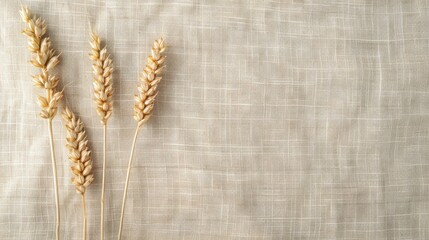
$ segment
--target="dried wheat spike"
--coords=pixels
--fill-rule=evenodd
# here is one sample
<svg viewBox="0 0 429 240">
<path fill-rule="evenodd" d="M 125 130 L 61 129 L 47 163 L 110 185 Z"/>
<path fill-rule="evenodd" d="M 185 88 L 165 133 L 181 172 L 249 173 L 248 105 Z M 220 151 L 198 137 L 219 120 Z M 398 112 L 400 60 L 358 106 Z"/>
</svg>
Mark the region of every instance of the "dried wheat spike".
<svg viewBox="0 0 429 240">
<path fill-rule="evenodd" d="M 94 77 L 93 81 L 95 101 L 97 105 L 97 112 L 101 119 L 101 124 L 106 125 L 108 120 L 112 113 L 113 104 L 112 99 L 113 92 L 112 81 L 112 74 L 113 70 L 112 61 L 105 46 L 102 50 L 100 43 L 101 43 L 100 39 L 98 35 L 92 32 L 90 42 L 92 49 L 91 48 L 90 58 L 93 62 L 93 71 Z"/>
<path fill-rule="evenodd" d="M 88 143 L 87 136 L 85 131 L 84 126 L 80 118 L 76 118 L 75 114 L 70 110 L 66 106 L 66 108 L 63 112 L 62 116 L 65 121 L 65 125 L 67 130 L 67 142 L 66 146 L 69 152 L 68 157 L 73 164 L 71 168 L 73 174 L 72 183 L 75 185 L 77 193 L 84 194 L 86 189 L 92 182 L 94 180 L 92 172 L 92 166 L 91 153 L 88 148 L 87 143 Z"/>
<path fill-rule="evenodd" d="M 26 23 L 26 27 L 21 32 L 28 37 L 28 49 L 34 53 L 32 60 L 30 61 L 35 67 L 40 69 L 40 74 L 33 76 L 33 83 L 36 87 L 47 90 L 47 97 L 38 96 L 38 104 L 41 106 L 42 110 L 40 114 L 42 118 L 51 119 L 56 115 L 58 105 L 63 95 L 62 92 L 57 92 L 55 88 L 58 85 L 59 79 L 58 75 L 50 73 L 59 62 L 59 56 L 51 46 L 50 38 L 44 36 L 46 32 L 46 26 L 45 21 L 40 18 L 33 18 L 26 7 L 22 7 L 20 13 L 22 20 Z"/>
<path fill-rule="evenodd" d="M 157 89 L 162 77 L 160 76 L 165 66 L 164 64 L 166 57 L 162 55 L 166 48 L 162 37 L 154 42 L 153 46 L 151 50 L 151 54 L 148 58 L 146 66 L 141 75 L 140 80 L 137 86 L 137 92 L 135 95 L 134 118 L 138 123 L 139 127 L 150 118 L 154 104 L 155 99 L 158 93 Z"/>
</svg>

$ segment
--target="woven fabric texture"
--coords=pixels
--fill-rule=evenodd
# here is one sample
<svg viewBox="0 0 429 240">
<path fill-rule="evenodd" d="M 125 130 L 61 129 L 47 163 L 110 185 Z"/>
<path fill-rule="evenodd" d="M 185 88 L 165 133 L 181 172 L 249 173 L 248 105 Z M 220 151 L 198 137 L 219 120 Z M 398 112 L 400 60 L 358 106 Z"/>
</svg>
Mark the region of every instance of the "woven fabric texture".
<svg viewBox="0 0 429 240">
<path fill-rule="evenodd" d="M 167 66 L 153 114 L 138 136 L 124 223 L 123 239 L 330 239 L 429 239 L 429 2 L 425 0 L 407 1 L 350 0 L 338 1 L 295 0 L 291 1 L 161 1 L 21 0 L 33 13 L 45 19 L 53 46 L 62 53 L 58 72 L 61 77 L 59 89 L 64 88 L 65 102 L 84 122 L 93 156 L 95 182 L 87 189 L 88 239 L 99 239 L 99 229 L 103 130 L 93 102 L 89 37 L 90 27 L 97 31 L 111 54 L 114 66 L 114 111 L 108 125 L 105 231 L 106 239 L 116 239 L 124 184 L 131 143 L 136 123 L 133 117 L 133 96 L 139 73 L 143 69 L 153 41 L 163 35 L 168 46 Z M 31 82 L 31 75 L 37 72 L 28 62 L 30 58 L 25 37 L 20 32 L 24 26 L 19 15 L 20 1 L 3 1 L 0 7 L 0 239 L 54 239 L 55 207 L 47 123 L 38 116 L 39 108 L 36 103 L 36 91 Z M 56 147 L 61 213 L 61 239 L 81 239 L 81 201 L 72 184 L 65 146 L 66 131 L 58 115 L 54 120 L 54 139 Z"/>
</svg>

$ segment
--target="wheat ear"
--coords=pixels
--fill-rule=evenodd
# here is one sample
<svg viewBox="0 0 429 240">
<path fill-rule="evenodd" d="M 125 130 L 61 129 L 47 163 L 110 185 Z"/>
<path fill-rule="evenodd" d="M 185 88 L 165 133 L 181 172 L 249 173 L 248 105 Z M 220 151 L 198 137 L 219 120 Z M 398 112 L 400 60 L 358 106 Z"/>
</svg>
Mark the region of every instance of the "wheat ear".
<svg viewBox="0 0 429 240">
<path fill-rule="evenodd" d="M 125 184 L 122 205 L 119 229 L 118 238 L 120 240 L 122 231 L 124 215 L 125 206 L 127 195 L 128 186 L 132 164 L 136 140 L 141 126 L 150 118 L 158 91 L 158 86 L 162 78 L 161 76 L 162 72 L 165 67 L 164 63 L 166 58 L 163 54 L 166 48 L 163 38 L 161 38 L 154 42 L 151 51 L 151 55 L 148 57 L 146 66 L 141 75 L 139 83 L 137 85 L 137 92 L 134 97 L 135 101 L 134 110 L 134 118 L 137 122 L 137 125 L 133 140 Z"/>
<path fill-rule="evenodd" d="M 28 49 L 33 53 L 33 57 L 30 62 L 37 68 L 40 69 L 40 73 L 34 76 L 33 77 L 33 84 L 38 88 L 46 90 L 46 97 L 38 95 L 38 103 L 41 108 L 40 116 L 48 121 L 48 128 L 51 152 L 52 165 L 54 180 L 54 185 L 56 208 L 56 239 L 59 240 L 60 215 L 58 191 L 58 184 L 56 166 L 56 161 L 54 149 L 52 126 L 52 121 L 55 116 L 56 115 L 59 103 L 63 95 L 61 90 L 60 92 L 56 91 L 56 86 L 58 85 L 59 79 L 58 75 L 52 74 L 51 72 L 59 62 L 59 56 L 51 46 L 50 38 L 45 37 L 46 29 L 47 29 L 45 21 L 40 18 L 32 17 L 27 7 L 22 6 L 20 12 L 21 17 L 27 26 L 21 32 L 28 37 Z"/>
<path fill-rule="evenodd" d="M 101 202 L 101 240 L 104 240 L 104 202 L 105 182 L 106 160 L 106 142 L 107 122 L 112 113 L 113 107 L 112 94 L 113 96 L 112 76 L 113 68 L 111 59 L 106 47 L 101 48 L 101 42 L 99 36 L 93 32 L 90 40 L 91 49 L 90 58 L 93 62 L 92 69 L 93 67 L 93 80 L 94 94 L 97 112 L 101 119 L 101 122 L 103 126 L 103 168 L 102 179 Z"/>
<path fill-rule="evenodd" d="M 75 186 L 76 190 L 81 196 L 82 201 L 83 217 L 83 239 L 86 240 L 86 218 L 85 195 L 86 189 L 93 181 L 91 153 L 88 148 L 87 144 L 88 142 L 86 133 L 84 127 L 83 123 L 80 118 L 76 118 L 75 114 L 70 110 L 67 107 L 63 112 L 62 116 L 65 122 L 65 126 L 67 130 L 66 146 L 68 150 L 68 157 L 72 165 L 71 170 L 73 174 L 72 182 Z"/>
</svg>

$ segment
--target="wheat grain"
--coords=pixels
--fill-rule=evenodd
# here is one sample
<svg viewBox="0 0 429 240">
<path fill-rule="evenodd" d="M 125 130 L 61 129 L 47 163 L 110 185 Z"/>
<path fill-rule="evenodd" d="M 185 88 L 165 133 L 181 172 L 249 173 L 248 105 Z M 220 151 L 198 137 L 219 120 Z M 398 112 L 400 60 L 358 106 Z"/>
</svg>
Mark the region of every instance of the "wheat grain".
<svg viewBox="0 0 429 240">
<path fill-rule="evenodd" d="M 92 172 L 92 164 L 91 153 L 88 148 L 87 143 L 88 145 L 87 135 L 83 123 L 80 118 L 76 118 L 75 114 L 71 110 L 67 108 L 63 112 L 62 116 L 65 121 L 65 126 L 67 130 L 67 142 L 66 146 L 68 150 L 68 157 L 72 164 L 71 170 L 73 174 L 72 182 L 76 189 L 77 193 L 81 194 L 82 198 L 83 218 L 83 239 L 86 239 L 86 222 L 85 193 L 88 186 L 93 182 L 94 178 Z"/>
<path fill-rule="evenodd" d="M 140 80 L 137 86 L 137 92 L 134 97 L 135 101 L 134 110 L 134 118 L 137 122 L 137 125 L 132 144 L 131 152 L 128 165 L 123 197 L 119 227 L 118 240 L 122 239 L 121 238 L 123 223 L 125 206 L 127 195 L 128 186 L 136 141 L 140 128 L 151 116 L 155 100 L 158 93 L 158 86 L 162 78 L 161 75 L 165 65 L 164 65 L 166 58 L 163 54 L 166 48 L 163 38 L 154 41 L 151 51 L 151 55 L 148 57 L 146 66 L 141 75 Z"/>
<path fill-rule="evenodd" d="M 48 121 L 48 129 L 51 153 L 53 176 L 56 211 L 56 239 L 59 239 L 60 218 L 60 214 L 58 190 L 58 185 L 55 154 L 54 147 L 52 125 L 52 120 L 56 115 L 59 103 L 63 95 L 62 92 L 55 91 L 59 81 L 59 76 L 51 73 L 51 72 L 59 62 L 59 56 L 52 47 L 49 37 L 45 37 L 47 27 L 45 21 L 40 18 L 32 17 L 27 7 L 22 6 L 20 12 L 21 18 L 26 25 L 22 32 L 28 39 L 28 49 L 34 54 L 30 62 L 37 68 L 40 69 L 40 73 L 34 76 L 33 77 L 33 84 L 38 88 L 46 90 L 46 97 L 38 95 L 38 101 L 37 101 L 41 108 L 40 116 Z"/>
<path fill-rule="evenodd" d="M 93 61 L 93 72 L 94 76 L 93 81 L 95 101 L 97 105 L 97 113 L 101 118 L 101 122 L 103 125 L 107 124 L 107 120 L 108 120 L 112 113 L 113 104 L 112 99 L 113 92 L 112 79 L 112 74 L 113 70 L 112 61 L 106 47 L 102 49 L 100 43 L 101 43 L 100 39 L 98 35 L 92 32 L 90 41 L 91 47 L 90 59 Z"/>
<path fill-rule="evenodd" d="M 57 112 L 58 105 L 62 97 L 62 91 L 58 92 L 56 88 L 59 82 L 59 76 L 51 73 L 51 72 L 59 62 L 59 55 L 52 47 L 49 37 L 45 37 L 46 29 L 46 22 L 40 18 L 33 18 L 27 7 L 22 7 L 20 13 L 22 20 L 26 23 L 26 27 L 23 29 L 22 33 L 28 37 L 28 49 L 34 53 L 30 62 L 36 67 L 40 69 L 40 73 L 33 76 L 33 84 L 38 88 L 45 89 L 47 93 L 46 97 L 38 95 L 38 103 L 42 109 L 40 115 L 42 118 L 49 119 L 53 119 Z"/>
<path fill-rule="evenodd" d="M 92 173 L 92 166 L 91 153 L 88 148 L 87 143 L 88 145 L 87 135 L 83 123 L 80 118 L 77 118 L 73 112 L 67 107 L 63 112 L 62 116 L 65 121 L 65 126 L 67 130 L 67 142 L 66 146 L 68 150 L 68 158 L 74 164 L 71 168 L 73 175 L 72 182 L 75 186 L 77 192 L 81 194 L 85 194 L 86 187 L 90 185 L 94 179 Z"/>
<path fill-rule="evenodd" d="M 107 122 L 112 113 L 113 108 L 112 97 L 113 93 L 112 78 L 112 74 L 113 70 L 112 61 L 106 47 L 101 50 L 101 42 L 100 38 L 96 33 L 92 32 L 90 41 L 91 49 L 90 58 L 93 62 L 93 75 L 94 73 L 93 81 L 95 101 L 97 106 L 96 109 L 98 114 L 101 118 L 101 122 L 103 126 L 103 169 L 102 178 L 101 203 L 101 222 L 100 224 L 101 232 L 100 239 L 104 240 L 104 202 L 105 182 L 106 160 L 106 142 Z"/>
<path fill-rule="evenodd" d="M 158 93 L 158 86 L 162 78 L 160 75 L 165 67 L 164 65 L 166 57 L 161 55 L 166 50 L 165 46 L 164 41 L 161 37 L 160 39 L 155 41 L 151 50 L 151 54 L 147 60 L 147 64 L 145 68 L 141 74 L 140 80 L 137 86 L 137 92 L 134 97 L 135 101 L 134 110 L 134 118 L 138 123 L 139 128 L 150 118 L 156 97 Z"/>
</svg>

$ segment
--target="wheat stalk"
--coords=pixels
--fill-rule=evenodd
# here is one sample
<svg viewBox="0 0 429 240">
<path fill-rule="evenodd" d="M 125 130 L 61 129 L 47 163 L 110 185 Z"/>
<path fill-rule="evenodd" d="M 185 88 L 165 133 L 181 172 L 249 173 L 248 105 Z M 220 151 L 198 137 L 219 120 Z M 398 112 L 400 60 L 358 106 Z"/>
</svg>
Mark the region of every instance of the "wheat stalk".
<svg viewBox="0 0 429 240">
<path fill-rule="evenodd" d="M 67 142 L 66 146 L 68 150 L 68 157 L 72 164 L 71 170 L 73 174 L 72 182 L 75 186 L 76 190 L 81 196 L 82 200 L 83 216 L 83 239 L 86 240 L 86 219 L 85 196 L 86 189 L 93 181 L 91 153 L 88 148 L 87 144 L 88 142 L 86 133 L 84 127 L 83 123 L 80 118 L 76 118 L 75 114 L 70 110 L 67 107 L 63 112 L 62 116 L 65 121 L 65 126 L 67 130 Z"/>
<path fill-rule="evenodd" d="M 163 38 L 161 38 L 154 42 L 151 51 L 151 55 L 148 57 L 146 66 L 141 75 L 139 83 L 137 85 L 137 92 L 134 97 L 135 101 L 134 110 L 134 118 L 137 122 L 137 125 L 133 140 L 125 184 L 122 205 L 119 229 L 118 238 L 120 240 L 122 231 L 124 215 L 125 206 L 127 195 L 128 186 L 132 164 L 135 145 L 138 134 L 140 129 L 143 125 L 151 116 L 155 100 L 158 93 L 158 86 L 162 78 L 161 75 L 165 65 L 164 65 L 166 57 L 162 55 L 166 48 Z"/>
<path fill-rule="evenodd" d="M 101 122 L 103 126 L 103 168 L 102 179 L 101 202 L 101 240 L 104 240 L 104 202 L 106 159 L 106 142 L 107 122 L 112 113 L 113 107 L 112 94 L 113 96 L 112 76 L 113 68 L 111 59 L 106 47 L 101 48 L 101 41 L 98 35 L 92 32 L 90 41 L 91 49 L 90 58 L 93 62 L 93 81 L 95 102 L 97 106 L 96 111 L 101 118 Z"/>
<path fill-rule="evenodd" d="M 60 215 L 58 191 L 58 184 L 56 166 L 56 161 L 54 149 L 52 126 L 52 120 L 56 115 L 59 103 L 63 95 L 61 90 L 60 92 L 56 91 L 56 86 L 58 85 L 59 79 L 58 75 L 52 74 L 51 72 L 59 62 L 59 56 L 52 47 L 49 37 L 45 37 L 46 29 L 47 29 L 45 21 L 40 18 L 32 17 L 27 7 L 22 6 L 19 14 L 26 25 L 22 32 L 28 39 L 28 49 L 33 53 L 33 57 L 30 62 L 37 68 L 40 69 L 40 73 L 34 76 L 33 77 L 33 84 L 38 88 L 46 90 L 46 97 L 38 95 L 38 103 L 41 108 L 40 116 L 48 121 L 48 128 L 51 152 L 51 156 L 54 181 L 54 186 L 56 209 L 56 239 L 59 240 Z"/>
</svg>

